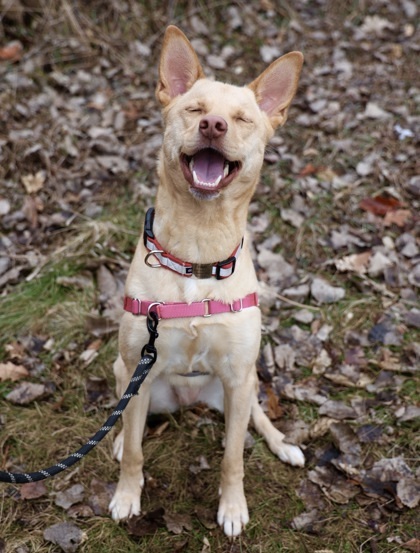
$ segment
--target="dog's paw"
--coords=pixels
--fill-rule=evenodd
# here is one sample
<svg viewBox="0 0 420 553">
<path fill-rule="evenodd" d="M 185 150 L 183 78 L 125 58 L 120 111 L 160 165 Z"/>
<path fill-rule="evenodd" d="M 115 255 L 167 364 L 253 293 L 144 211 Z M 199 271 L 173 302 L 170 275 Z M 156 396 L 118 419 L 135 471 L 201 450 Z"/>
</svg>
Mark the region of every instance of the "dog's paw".
<svg viewBox="0 0 420 553">
<path fill-rule="evenodd" d="M 296 446 L 282 442 L 278 444 L 274 452 L 278 456 L 280 460 L 291 465 L 296 466 L 303 467 L 305 463 L 305 458 L 301 449 L 297 446 Z"/>
<path fill-rule="evenodd" d="M 124 438 L 124 434 L 122 430 L 120 432 L 115 439 L 113 445 L 113 455 L 116 460 L 120 462 L 121 462 L 123 453 Z"/>
<path fill-rule="evenodd" d="M 109 509 L 111 513 L 112 518 L 117 521 L 129 518 L 133 516 L 139 515 L 141 511 L 140 502 L 140 493 L 134 493 L 130 491 L 119 491 L 117 490 L 111 501 L 109 505 Z"/>
<path fill-rule="evenodd" d="M 115 493 L 109 505 L 109 510 L 111 511 L 111 515 L 114 520 L 123 520 L 130 517 L 139 515 L 141 511 L 140 506 L 141 491 L 143 490 L 144 480 L 142 477 L 137 485 L 129 485 L 126 481 L 126 485 L 123 485 L 121 481 L 118 485 Z"/>
<path fill-rule="evenodd" d="M 217 518 L 218 524 L 223 528 L 225 535 L 231 538 L 240 535 L 244 526 L 249 522 L 249 515 L 246 500 L 243 493 L 229 494 L 230 493 L 222 494 L 220 500 Z"/>
</svg>

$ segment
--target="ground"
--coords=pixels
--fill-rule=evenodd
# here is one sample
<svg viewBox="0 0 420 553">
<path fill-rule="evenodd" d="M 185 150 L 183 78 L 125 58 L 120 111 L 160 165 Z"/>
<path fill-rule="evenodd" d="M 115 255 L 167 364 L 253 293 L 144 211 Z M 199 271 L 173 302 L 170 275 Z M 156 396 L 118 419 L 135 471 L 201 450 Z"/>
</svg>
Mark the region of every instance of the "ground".
<svg viewBox="0 0 420 553">
<path fill-rule="evenodd" d="M 420 282 L 418 223 L 420 184 L 418 165 L 419 107 L 417 5 L 413 0 L 349 2 L 264 0 L 210 3 L 135 1 L 0 0 L 0 470 L 29 471 L 47 467 L 80 447 L 106 419 L 116 402 L 112 370 L 124 278 L 137 240 L 144 210 L 152 204 L 156 188 L 155 162 L 161 139 L 161 118 L 154 95 L 157 61 L 164 29 L 169 22 L 179 25 L 193 42 L 208 75 L 245 85 L 281 54 L 298 49 L 306 56 L 301 82 L 287 122 L 268 146 L 260 185 L 251 206 L 249 221 L 257 270 L 262 284 L 263 339 L 258 368 L 261 382 L 260 399 L 268 414 L 291 442 L 301 444 L 307 461 L 305 469 L 290 468 L 277 461 L 251 431 L 245 452 L 246 488 L 251 520 L 243 535 L 230 543 L 215 523 L 223 425 L 222 417 L 200 406 L 173 416 L 151 419 L 145 445 L 147 473 L 142 516 L 119 526 L 110 519 L 106 508 L 119 474 L 109 437 L 78 465 L 50 480 L 34 485 L 0 487 L 0 552 L 118 551 L 390 553 L 420 551 L 418 511 L 419 496 L 419 312 L 417 295 Z"/>
</svg>

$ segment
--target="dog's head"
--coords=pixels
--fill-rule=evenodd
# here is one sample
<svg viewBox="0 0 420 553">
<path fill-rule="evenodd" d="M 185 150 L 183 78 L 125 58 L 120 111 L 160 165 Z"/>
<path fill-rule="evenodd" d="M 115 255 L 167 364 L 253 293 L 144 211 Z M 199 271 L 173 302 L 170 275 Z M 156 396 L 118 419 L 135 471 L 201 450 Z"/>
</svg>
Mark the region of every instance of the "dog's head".
<svg viewBox="0 0 420 553">
<path fill-rule="evenodd" d="M 223 191 L 237 186 L 239 191 L 245 188 L 254 191 L 263 160 L 265 146 L 277 127 L 285 123 L 289 106 L 295 94 L 304 57 L 298 52 L 289 53 L 275 61 L 256 79 L 245 88 L 206 79 L 196 54 L 186 36 L 176 26 L 169 26 L 165 33 L 159 69 L 159 79 L 156 96 L 163 108 L 165 131 L 161 162 L 172 177 L 171 182 L 181 190 L 189 190 L 196 199 L 213 199 L 219 196 Z"/>
</svg>

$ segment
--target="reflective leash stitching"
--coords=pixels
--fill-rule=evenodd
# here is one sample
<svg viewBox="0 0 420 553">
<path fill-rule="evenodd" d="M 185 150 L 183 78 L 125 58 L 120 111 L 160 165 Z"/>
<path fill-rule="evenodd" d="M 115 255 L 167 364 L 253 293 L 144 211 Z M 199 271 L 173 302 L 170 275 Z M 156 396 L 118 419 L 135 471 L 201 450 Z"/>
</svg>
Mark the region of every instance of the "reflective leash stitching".
<svg viewBox="0 0 420 553">
<path fill-rule="evenodd" d="M 155 312 L 151 311 L 147 318 L 147 327 L 150 335 L 149 342 L 144 345 L 141 354 L 141 358 L 135 370 L 128 386 L 113 412 L 94 436 L 78 450 L 70 455 L 65 459 L 48 468 L 33 472 L 27 473 L 15 473 L 7 471 L 0 471 L 0 482 L 5 482 L 15 484 L 20 484 L 39 481 L 53 476 L 69 468 L 78 462 L 90 452 L 108 434 L 120 417 L 129 402 L 133 396 L 138 394 L 138 390 L 150 371 L 157 358 L 157 353 L 154 343 L 158 335 L 157 330 L 158 318 Z"/>
</svg>

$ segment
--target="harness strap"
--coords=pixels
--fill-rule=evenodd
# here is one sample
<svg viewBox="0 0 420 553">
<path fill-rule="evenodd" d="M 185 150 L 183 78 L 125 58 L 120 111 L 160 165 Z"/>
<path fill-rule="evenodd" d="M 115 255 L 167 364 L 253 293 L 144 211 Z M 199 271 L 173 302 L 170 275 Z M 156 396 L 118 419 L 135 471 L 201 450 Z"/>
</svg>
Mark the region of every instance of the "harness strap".
<svg viewBox="0 0 420 553">
<path fill-rule="evenodd" d="M 259 305 L 257 292 L 255 292 L 230 303 L 225 303 L 218 300 L 204 299 L 200 302 L 184 303 L 178 302 L 174 303 L 156 302 L 137 299 L 126 296 L 124 299 L 124 310 L 134 315 L 140 315 L 147 316 L 152 312 L 156 313 L 159 319 L 167 319 L 193 317 L 209 317 L 213 315 L 230 312 L 234 313 L 242 311 L 244 309 Z"/>
</svg>

